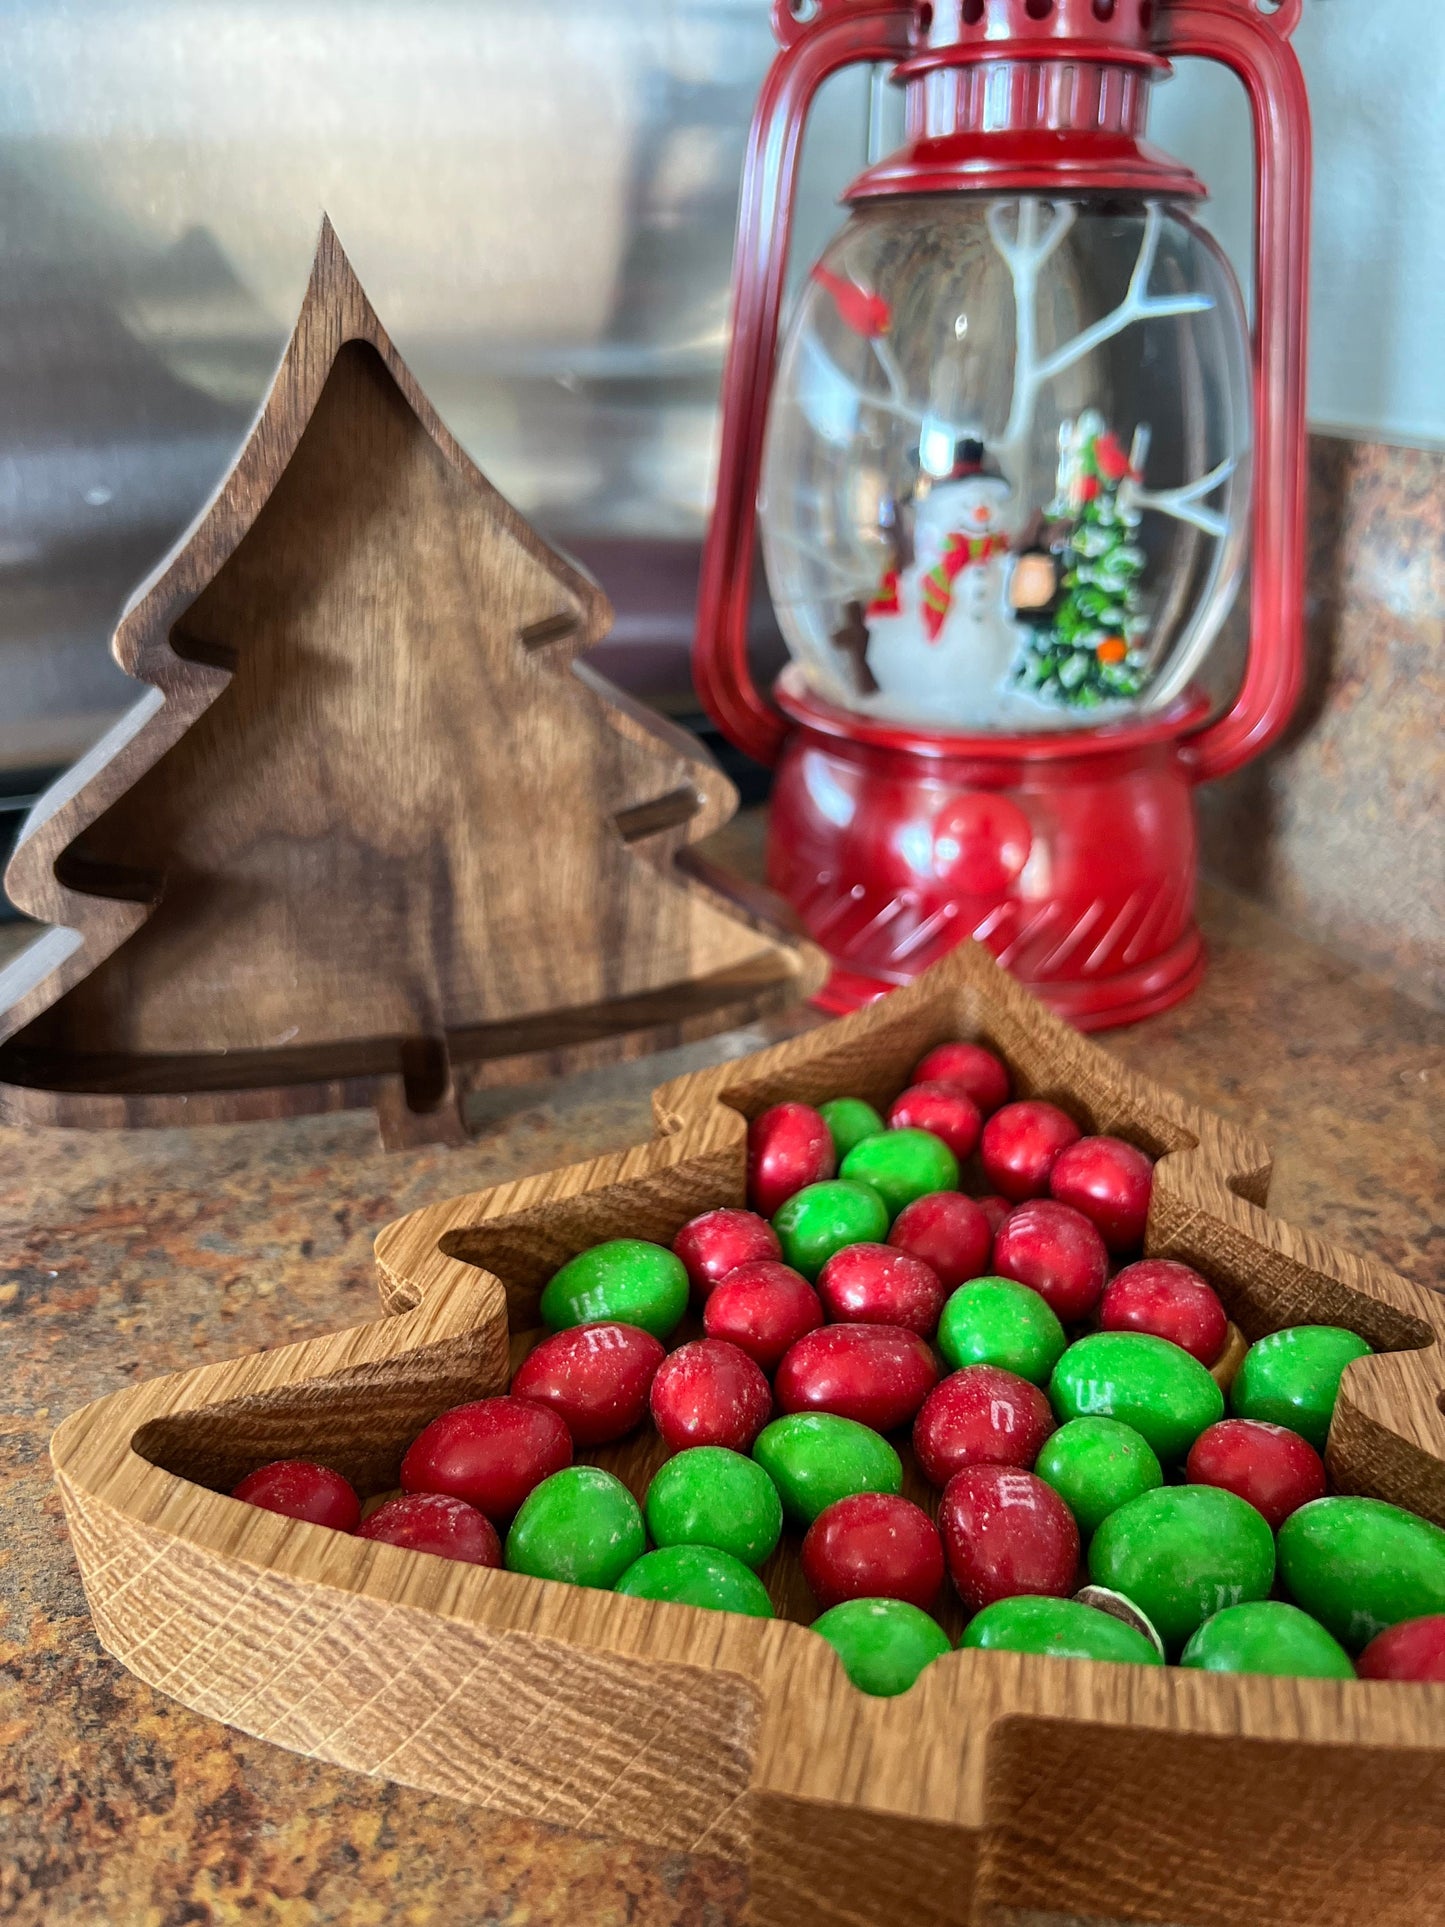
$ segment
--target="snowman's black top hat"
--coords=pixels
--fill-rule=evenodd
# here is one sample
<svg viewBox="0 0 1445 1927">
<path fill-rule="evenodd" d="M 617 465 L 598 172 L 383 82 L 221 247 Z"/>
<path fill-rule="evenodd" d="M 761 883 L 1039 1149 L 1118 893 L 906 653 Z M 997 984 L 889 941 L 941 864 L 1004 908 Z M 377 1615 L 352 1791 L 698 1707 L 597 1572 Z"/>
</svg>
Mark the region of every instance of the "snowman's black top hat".
<svg viewBox="0 0 1445 1927">
<path fill-rule="evenodd" d="M 944 479 L 952 481 L 978 477 L 1001 481 L 1005 479 L 994 466 L 986 462 L 984 442 L 975 438 L 964 438 L 955 443 L 953 463 L 948 474 Z"/>
</svg>

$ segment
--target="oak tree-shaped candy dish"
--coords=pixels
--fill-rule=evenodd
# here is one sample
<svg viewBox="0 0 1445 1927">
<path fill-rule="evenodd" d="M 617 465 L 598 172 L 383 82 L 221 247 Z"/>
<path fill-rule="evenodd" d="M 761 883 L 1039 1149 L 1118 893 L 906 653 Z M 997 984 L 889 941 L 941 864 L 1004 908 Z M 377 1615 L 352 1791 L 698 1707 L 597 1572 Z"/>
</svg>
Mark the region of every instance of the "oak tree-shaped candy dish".
<svg viewBox="0 0 1445 1927">
<path fill-rule="evenodd" d="M 437 417 L 382 328 L 328 223 L 293 336 L 253 432 L 210 506 L 126 612 L 113 641 L 117 660 L 150 691 L 85 760 L 39 801 L 6 875 L 13 902 L 52 927 L 0 979 L 0 1117 L 63 1124 L 200 1122 L 376 1104 L 388 1140 L 456 1135 L 458 1101 L 469 1089 L 597 1063 L 734 1026 L 804 995 L 821 980 L 822 962 L 690 850 L 734 813 L 736 793 L 696 741 L 593 676 L 573 659 L 607 632 L 611 611 L 597 586 L 550 549 L 486 481 Z"/>
<path fill-rule="evenodd" d="M 1248 1677 L 958 1649 L 939 1659 L 900 1698 L 868 1699 L 851 1687 L 832 1648 L 801 1623 L 797 1555 L 785 1547 L 764 1574 L 780 1616 L 773 1622 L 592 1591 L 433 1558 L 288 1520 L 224 1496 L 247 1470 L 284 1455 L 320 1457 L 368 1494 L 395 1488 L 403 1448 L 442 1409 L 506 1386 L 509 1361 L 534 1339 L 541 1285 L 569 1255 L 613 1235 L 668 1240 L 698 1211 L 744 1200 L 745 1120 L 785 1097 L 817 1102 L 843 1092 L 886 1103 L 925 1051 L 955 1037 L 983 1040 L 1011 1066 L 1017 1093 L 1053 1098 L 1090 1129 L 1125 1135 L 1157 1157 L 1145 1250 L 1198 1266 L 1249 1338 L 1304 1321 L 1351 1326 L 1377 1350 L 1346 1371 L 1327 1455 L 1337 1489 L 1383 1497 L 1445 1522 L 1444 1310 L 1430 1293 L 1265 1215 L 1268 1153 L 1246 1135 L 1126 1071 L 1039 1006 L 970 944 L 905 990 L 843 1022 L 658 1090 L 652 1143 L 424 1209 L 384 1229 L 376 1245 L 388 1318 L 341 1334 L 126 1389 L 71 1417 L 54 1436 L 53 1460 L 100 1639 L 127 1666 L 195 1709 L 301 1752 L 552 1825 L 747 1863 L 754 1919 L 777 1926 L 984 1922 L 1010 1907 L 1171 1923 L 1418 1923 L 1445 1915 L 1445 1686 Z M 651 1435 L 589 1453 L 642 1492 L 660 1449 Z"/>
</svg>

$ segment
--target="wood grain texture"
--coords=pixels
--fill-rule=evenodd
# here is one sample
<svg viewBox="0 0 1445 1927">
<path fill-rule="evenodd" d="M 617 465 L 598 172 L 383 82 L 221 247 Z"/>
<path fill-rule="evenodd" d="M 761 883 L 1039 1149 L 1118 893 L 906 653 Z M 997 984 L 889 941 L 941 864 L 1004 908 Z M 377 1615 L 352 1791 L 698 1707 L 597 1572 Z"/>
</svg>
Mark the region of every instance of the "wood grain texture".
<svg viewBox="0 0 1445 1927">
<path fill-rule="evenodd" d="M 498 1390 L 535 1330 L 537 1292 L 556 1264 L 586 1244 L 621 1233 L 666 1238 L 704 1205 L 742 1201 L 746 1119 L 780 1097 L 891 1096 L 923 1050 L 953 1037 L 978 1037 L 1006 1055 L 1022 1093 L 1053 1097 L 1093 1128 L 1118 1130 L 1159 1154 L 1146 1248 L 1204 1268 L 1247 1335 L 1312 1317 L 1339 1320 L 1391 1349 L 1348 1368 L 1327 1454 L 1337 1487 L 1394 1499 L 1445 1523 L 1442 1306 L 1430 1293 L 1266 1216 L 1269 1156 L 1255 1140 L 1127 1071 L 1039 1008 L 975 946 L 966 946 L 913 986 L 850 1019 L 659 1089 L 652 1143 L 416 1212 L 383 1230 L 376 1250 L 390 1318 L 358 1330 L 132 1388 L 77 1413 L 54 1436 L 53 1459 L 97 1627 L 107 1648 L 144 1678 L 211 1715 L 319 1757 L 567 1827 L 711 1853 L 749 1868 L 754 1918 L 773 1927 L 985 1922 L 1012 1908 L 1219 1927 L 1372 1921 L 1407 1927 L 1445 1915 L 1445 1688 L 1231 1677 L 955 1651 L 896 1701 L 859 1696 L 828 1646 L 796 1621 L 809 1611 L 790 1551 L 766 1573 L 781 1619 L 762 1623 L 451 1565 L 256 1512 L 210 1489 L 281 1449 L 325 1458 L 372 1493 L 392 1488 L 402 1450 L 423 1422 L 460 1397 Z M 641 1492 L 659 1449 L 646 1437 L 595 1453 Z"/>
<path fill-rule="evenodd" d="M 295 331 L 254 431 L 208 510 L 126 612 L 113 641 L 117 660 L 151 692 L 98 750 L 40 801 L 6 876 L 15 903 L 56 930 L 0 979 L 0 1112 L 56 1123 L 190 1122 L 376 1103 L 390 1137 L 456 1134 L 458 1099 L 476 1086 L 587 1066 L 751 1020 L 817 985 L 822 958 L 771 920 L 775 905 L 734 901 L 686 852 L 734 813 L 736 792 L 696 741 L 601 681 L 575 658 L 607 632 L 612 612 L 597 585 L 547 547 L 476 469 L 437 417 L 397 354 L 327 224 Z"/>
</svg>

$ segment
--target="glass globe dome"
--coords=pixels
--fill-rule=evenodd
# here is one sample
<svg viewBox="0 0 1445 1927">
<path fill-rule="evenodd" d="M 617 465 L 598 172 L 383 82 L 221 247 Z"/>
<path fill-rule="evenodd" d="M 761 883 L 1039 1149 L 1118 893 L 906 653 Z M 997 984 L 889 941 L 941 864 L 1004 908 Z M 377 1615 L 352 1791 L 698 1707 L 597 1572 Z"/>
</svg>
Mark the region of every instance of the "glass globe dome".
<svg viewBox="0 0 1445 1927">
<path fill-rule="evenodd" d="M 924 729 L 1025 733 L 1096 725 L 1164 707 L 1185 689 L 1226 615 L 1242 572 L 1250 493 L 1251 412 L 1247 328 L 1237 282 L 1215 242 L 1178 207 L 1160 202 L 932 194 L 861 204 L 810 273 L 782 347 L 764 453 L 758 512 L 768 579 L 784 639 L 814 694 L 861 714 Z"/>
</svg>

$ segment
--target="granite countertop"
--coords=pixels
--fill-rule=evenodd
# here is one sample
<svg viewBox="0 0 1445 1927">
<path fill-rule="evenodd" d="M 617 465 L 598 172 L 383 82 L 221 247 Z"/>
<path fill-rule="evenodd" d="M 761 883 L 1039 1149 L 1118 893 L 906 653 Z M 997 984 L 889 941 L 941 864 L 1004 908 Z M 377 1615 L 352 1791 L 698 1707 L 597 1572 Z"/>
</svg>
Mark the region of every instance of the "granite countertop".
<svg viewBox="0 0 1445 1927">
<path fill-rule="evenodd" d="M 471 1146 L 382 1155 L 368 1114 L 190 1131 L 77 1133 L 0 1131 L 0 1315 L 6 1388 L 0 1478 L 0 1915 L 21 1927 L 107 1922 L 107 1927 L 178 1927 L 187 1922 L 474 1924 L 729 1927 L 742 1916 L 742 1882 L 714 1863 L 569 1837 L 312 1763 L 201 1719 L 131 1677 L 102 1653 L 92 1631 L 48 1467 L 46 1444 L 57 1421 L 87 1401 L 137 1379 L 316 1334 L 378 1315 L 370 1251 L 376 1229 L 398 1214 L 463 1190 L 633 1143 L 649 1135 L 648 1090 L 680 1070 L 766 1041 L 755 1032 L 571 1083 L 490 1097 Z M 1442 1228 L 1435 1217 L 1445 1022 L 1234 898 L 1206 890 L 1201 913 L 1213 961 L 1205 986 L 1182 1008 L 1105 1040 L 1128 1063 L 1260 1133 L 1276 1150 L 1272 1209 L 1433 1285 L 1442 1274 Z"/>
</svg>

